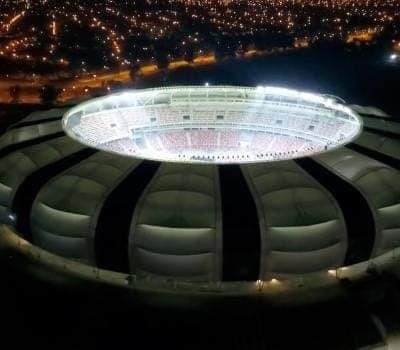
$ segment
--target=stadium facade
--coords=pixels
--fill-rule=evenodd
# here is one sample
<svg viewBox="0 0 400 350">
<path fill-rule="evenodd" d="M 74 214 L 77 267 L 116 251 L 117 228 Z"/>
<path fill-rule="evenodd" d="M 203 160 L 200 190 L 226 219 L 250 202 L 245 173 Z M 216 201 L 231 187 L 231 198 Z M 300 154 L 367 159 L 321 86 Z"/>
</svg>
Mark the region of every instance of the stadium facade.
<svg viewBox="0 0 400 350">
<path fill-rule="evenodd" d="M 150 298 L 155 293 L 168 293 L 196 298 L 218 298 L 223 295 L 240 296 L 262 296 L 272 302 L 310 302 L 345 294 L 341 280 L 353 283 L 372 278 L 382 271 L 397 271 L 400 257 L 400 146 L 399 142 L 400 124 L 377 109 L 339 104 L 323 97 L 316 98 L 330 104 L 328 115 L 321 115 L 324 121 L 333 120 L 333 138 L 337 143 L 327 152 L 315 154 L 311 157 L 278 161 L 219 165 L 212 161 L 201 164 L 194 162 L 155 162 L 108 152 L 102 139 L 76 141 L 68 134 L 82 132 L 79 127 L 85 115 L 103 115 L 109 101 L 113 123 L 117 119 L 120 102 L 111 97 L 80 105 L 68 111 L 64 108 L 34 113 L 11 127 L 0 139 L 0 218 L 3 224 L 0 239 L 1 250 L 26 256 L 30 263 L 30 269 L 40 278 L 56 280 L 65 277 L 131 289 Z M 152 110 L 156 99 L 172 99 L 180 90 L 157 89 L 144 92 Z M 243 99 L 243 94 L 268 95 L 268 89 L 233 89 L 222 87 L 223 99 L 231 92 Z M 235 219 L 253 223 L 254 231 L 241 230 L 233 225 Z M 244 181 L 226 181 L 235 170 Z M 247 249 L 247 241 L 254 239 L 251 254 L 239 252 Z M 130 109 L 130 100 L 122 93 L 117 100 L 128 102 Z M 320 129 L 315 128 L 312 134 L 313 140 L 317 130 L 326 130 L 325 121 Z M 342 137 L 342 126 L 353 128 Z M 359 113 L 365 127 L 360 135 Z M 191 88 L 202 96 L 208 90 Z M 252 274 L 241 274 L 248 264 Z M 298 98 L 291 107 L 298 112 Z M 237 202 L 230 206 L 230 198 L 237 196 Z M 81 141 L 102 150 L 89 149 Z M 311 95 L 300 94 L 302 101 Z M 311 112 L 308 108 L 304 116 L 309 118 Z M 156 117 L 161 125 L 161 111 Z M 332 110 L 339 110 L 338 114 L 331 116 Z M 215 115 L 231 109 L 226 107 Z M 200 115 L 199 110 L 188 115 Z M 182 98 L 187 100 L 187 89 Z M 342 142 L 351 144 L 339 147 Z"/>
</svg>

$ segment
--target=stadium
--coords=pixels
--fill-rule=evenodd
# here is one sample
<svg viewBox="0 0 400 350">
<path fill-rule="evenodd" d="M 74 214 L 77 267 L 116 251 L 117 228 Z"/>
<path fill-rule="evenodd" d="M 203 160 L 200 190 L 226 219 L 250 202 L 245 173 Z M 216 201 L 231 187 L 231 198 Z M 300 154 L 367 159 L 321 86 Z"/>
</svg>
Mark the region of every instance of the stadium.
<svg viewBox="0 0 400 350">
<path fill-rule="evenodd" d="M 350 285 L 376 279 L 379 274 L 397 271 L 400 258 L 400 223 L 399 122 L 376 108 L 351 105 L 335 97 L 270 87 L 190 86 L 129 91 L 51 110 L 34 112 L 9 128 L 0 138 L 0 218 L 1 222 L 0 249 L 15 260 L 23 259 L 24 263 L 15 265 L 47 283 L 103 287 L 139 296 L 142 303 L 181 304 L 201 300 L 203 304 L 229 295 L 229 302 L 255 298 L 269 304 L 296 304 L 313 303 L 346 295 Z"/>
</svg>

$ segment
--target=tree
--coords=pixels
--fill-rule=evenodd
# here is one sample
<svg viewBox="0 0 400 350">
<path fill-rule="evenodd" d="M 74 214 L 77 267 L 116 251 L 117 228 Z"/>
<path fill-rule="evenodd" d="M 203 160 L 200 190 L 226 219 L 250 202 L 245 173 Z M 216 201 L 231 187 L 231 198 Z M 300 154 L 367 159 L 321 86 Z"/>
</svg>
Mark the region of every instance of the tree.
<svg viewBox="0 0 400 350">
<path fill-rule="evenodd" d="M 137 81 L 140 69 L 140 65 L 138 64 L 132 64 L 129 71 L 130 78 L 131 82 L 135 84 Z"/>
<path fill-rule="evenodd" d="M 100 86 L 102 87 L 91 88 L 89 89 L 89 93 L 91 97 L 100 97 L 106 95 L 108 91 L 106 87 L 104 86 Z"/>
<path fill-rule="evenodd" d="M 195 54 L 195 50 L 194 49 L 192 46 L 188 46 L 190 47 L 187 47 L 184 55 L 184 58 L 187 62 L 192 63 L 193 63 L 194 58 Z"/>
<path fill-rule="evenodd" d="M 153 47 L 155 54 L 155 60 L 158 67 L 161 70 L 167 69 L 169 64 L 168 53 L 168 48 L 167 44 L 163 41 L 159 42 L 154 43 Z"/>
<path fill-rule="evenodd" d="M 39 90 L 40 96 L 40 98 L 43 104 L 49 105 L 54 104 L 54 103 L 57 99 L 59 92 L 59 90 L 53 86 L 51 85 L 45 85 Z"/>
<path fill-rule="evenodd" d="M 9 88 L 9 94 L 12 99 L 12 103 L 18 103 L 20 99 L 21 91 L 21 87 L 18 85 L 14 85 Z"/>
<path fill-rule="evenodd" d="M 160 53 L 156 55 L 156 63 L 158 67 L 160 70 L 164 70 L 168 68 L 169 62 L 169 61 L 166 54 L 162 53 Z"/>
<path fill-rule="evenodd" d="M 111 92 L 115 93 L 116 92 L 123 91 L 124 89 L 124 84 L 122 82 L 118 81 L 115 81 L 113 80 L 109 82 L 109 84 Z"/>
</svg>

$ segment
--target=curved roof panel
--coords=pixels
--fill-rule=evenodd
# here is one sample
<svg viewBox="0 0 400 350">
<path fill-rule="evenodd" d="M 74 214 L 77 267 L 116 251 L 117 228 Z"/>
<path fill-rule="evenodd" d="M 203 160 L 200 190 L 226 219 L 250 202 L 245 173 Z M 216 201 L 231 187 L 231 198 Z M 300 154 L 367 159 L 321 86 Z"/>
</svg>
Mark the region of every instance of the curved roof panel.
<svg viewBox="0 0 400 350">
<path fill-rule="evenodd" d="M 390 116 L 386 113 L 380 109 L 376 107 L 369 106 L 351 105 L 350 106 L 351 108 L 357 112 L 361 114 L 375 116 L 385 118 L 389 118 Z"/>
<path fill-rule="evenodd" d="M 377 256 L 386 252 L 391 249 L 400 246 L 400 172 L 386 165 L 348 149 L 344 148 L 318 156 L 315 159 L 321 164 L 345 179 L 358 189 L 364 196 L 368 203 L 374 215 L 376 234 L 372 255 Z"/>
<path fill-rule="evenodd" d="M 29 122 L 45 120 L 54 118 L 59 118 L 61 119 L 65 112 L 67 112 L 68 108 L 56 108 L 52 109 L 43 111 L 36 111 L 29 114 L 26 118 L 22 119 L 19 123 Z"/>
<path fill-rule="evenodd" d="M 392 120 L 386 119 L 380 118 L 382 119 L 365 117 L 363 119 L 366 127 L 371 128 L 369 129 L 374 129 L 391 133 L 400 134 L 400 122 Z"/>
<path fill-rule="evenodd" d="M 400 140 L 392 138 L 387 136 L 383 136 L 373 133 L 366 131 L 364 131 L 359 138 L 354 141 L 355 144 L 374 150 L 394 158 L 400 161 Z"/>
<path fill-rule="evenodd" d="M 63 137 L 38 144 L 34 146 L 23 148 L 8 155 L 2 158 L 0 165 L 0 221 L 7 221 L 8 212 L 12 209 L 14 197 L 19 187 L 28 176 L 47 165 L 57 161 L 69 155 L 82 150 L 84 146 L 67 137 Z"/>
<path fill-rule="evenodd" d="M 327 192 L 312 178 L 308 175 L 295 163 L 290 161 L 276 163 L 241 166 L 256 203 L 260 223 L 261 241 L 261 257 L 260 278 L 285 277 L 299 273 L 311 272 L 340 266 L 344 260 L 347 245 L 346 228 L 341 211 L 333 197 Z"/>
<path fill-rule="evenodd" d="M 163 164 L 142 195 L 135 210 L 131 226 L 129 249 L 131 271 L 138 274 L 163 276 L 187 280 L 220 280 L 222 271 L 222 221 L 218 169 L 214 166 L 197 166 L 170 164 Z"/>
<path fill-rule="evenodd" d="M 111 191 L 138 165 L 140 161 L 112 155 L 102 152 L 94 155 L 84 160 L 53 179 L 45 185 L 39 193 L 32 208 L 31 217 L 31 225 L 34 242 L 40 247 L 65 257 L 73 258 L 86 263 L 95 265 L 94 236 L 98 216 L 104 202 Z"/>
<path fill-rule="evenodd" d="M 62 133 L 62 128 L 60 120 L 43 123 L 41 123 L 8 130 L 7 132 L 0 137 L 0 150 L 1 150 L 8 146 L 21 143 L 27 141 L 53 134 Z"/>
</svg>

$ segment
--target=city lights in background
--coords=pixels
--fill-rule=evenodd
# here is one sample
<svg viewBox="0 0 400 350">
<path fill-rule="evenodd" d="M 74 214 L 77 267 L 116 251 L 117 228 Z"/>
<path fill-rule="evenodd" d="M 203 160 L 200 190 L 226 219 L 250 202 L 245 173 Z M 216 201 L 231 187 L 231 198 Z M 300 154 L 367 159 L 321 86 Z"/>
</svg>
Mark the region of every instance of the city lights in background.
<svg viewBox="0 0 400 350">
<path fill-rule="evenodd" d="M 393 54 L 390 54 L 389 59 L 391 62 L 395 62 L 399 59 L 399 55 L 395 53 L 391 53 Z"/>
<path fill-rule="evenodd" d="M 71 0 L 67 1 L 45 0 L 3 0 L 0 4 L 0 79 L 5 80 L 16 78 L 31 87 L 68 79 L 72 82 L 61 87 L 64 98 L 86 93 L 95 88 L 109 91 L 110 81 L 125 83 L 131 81 L 135 75 L 148 75 L 189 66 L 210 65 L 226 57 L 237 57 L 250 58 L 255 56 L 280 54 L 296 50 L 305 50 L 321 43 L 333 42 L 351 46 L 372 45 L 390 31 L 393 55 L 400 55 L 400 2 L 396 0 L 334 0 L 330 1 L 314 0 L 246 0 L 242 1 L 222 0 L 150 0 L 146 2 L 137 0 L 127 1 Z M 385 59 L 397 63 L 397 58 L 391 56 Z M 0 91 L 0 97 L 8 93 Z"/>
<path fill-rule="evenodd" d="M 85 102 L 72 108 L 64 115 L 63 126 L 65 133 L 79 142 L 94 148 L 139 158 L 170 162 L 187 163 L 213 163 L 217 164 L 265 162 L 296 158 L 327 151 L 348 143 L 359 135 L 362 125 L 360 118 L 348 107 L 334 101 L 329 97 L 293 90 L 266 86 L 254 88 L 244 87 L 199 85 L 187 87 L 170 87 L 140 90 L 135 89 Z M 161 103 L 167 105 L 160 111 L 153 108 Z M 309 121 L 318 114 L 318 121 L 316 125 Z M 186 106 L 187 114 L 182 116 L 182 106 Z M 235 141 L 224 142 L 228 138 Z M 162 118 L 168 114 L 167 120 Z"/>
<path fill-rule="evenodd" d="M 257 44 L 268 33 L 278 37 L 276 46 L 292 46 L 296 48 L 306 48 L 318 41 L 337 40 L 350 44 L 374 41 L 386 27 L 400 21 L 400 6 L 397 0 L 385 0 L 374 2 L 365 0 L 331 1 L 255 0 L 240 2 L 225 0 L 190 0 L 148 1 L 147 5 L 137 1 L 67 1 L 43 0 L 39 1 L 23 0 L 4 0 L 0 5 L 0 35 L 6 38 L 0 44 L 1 56 L 22 65 L 32 61 L 39 61 L 54 69 L 59 68 L 60 62 L 69 62 L 65 69 L 75 67 L 74 57 L 83 55 L 96 53 L 95 63 L 110 68 L 127 67 L 137 62 L 157 60 L 161 49 L 169 61 L 200 55 L 218 48 L 245 52 L 249 55 L 257 52 Z M 357 24 L 359 17 L 363 18 L 363 26 Z M 207 31 L 201 28 L 203 23 L 208 27 Z M 50 41 L 45 36 L 51 34 Z"/>
</svg>

